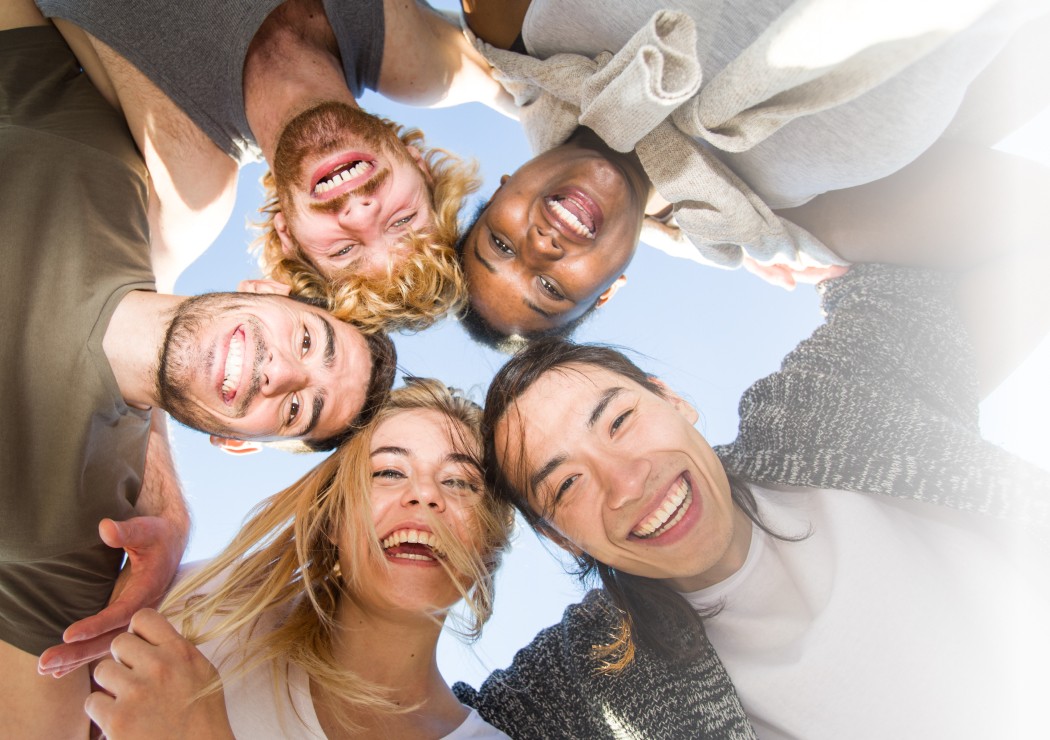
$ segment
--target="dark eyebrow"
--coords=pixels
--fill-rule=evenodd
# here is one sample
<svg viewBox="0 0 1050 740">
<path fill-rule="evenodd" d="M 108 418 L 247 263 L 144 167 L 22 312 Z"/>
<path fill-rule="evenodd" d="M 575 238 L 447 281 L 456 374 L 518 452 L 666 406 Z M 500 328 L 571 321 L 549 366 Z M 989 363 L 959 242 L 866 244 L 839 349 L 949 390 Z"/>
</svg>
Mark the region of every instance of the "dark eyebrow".
<svg viewBox="0 0 1050 740">
<path fill-rule="evenodd" d="M 382 454 L 392 454 L 404 456 L 409 456 L 409 451 L 405 448 L 394 446 L 386 446 L 375 449 L 370 453 L 370 457 Z"/>
<path fill-rule="evenodd" d="M 334 365 L 335 351 L 335 341 L 333 328 L 329 321 L 322 317 L 318 316 L 324 328 L 326 342 L 324 352 L 324 359 L 323 363 L 326 368 L 330 368 Z"/>
<path fill-rule="evenodd" d="M 445 458 L 446 462 L 462 464 L 471 467 L 480 472 L 481 468 L 476 458 L 472 456 L 462 453 L 449 453 Z"/>
<path fill-rule="evenodd" d="M 561 453 L 552 458 L 541 468 L 530 477 L 530 490 L 535 491 L 539 486 L 553 471 L 567 460 L 567 455 Z"/>
<path fill-rule="evenodd" d="M 589 430 L 593 428 L 612 401 L 617 396 L 626 390 L 622 387 L 615 387 L 605 390 L 594 407 L 586 425 Z"/>
<path fill-rule="evenodd" d="M 497 272 L 494 266 L 482 257 L 478 249 L 478 243 L 479 238 L 474 240 L 473 249 L 475 257 L 490 273 L 495 274 Z"/>
<path fill-rule="evenodd" d="M 558 316 L 549 312 L 539 307 L 527 298 L 522 299 L 524 305 L 533 311 L 548 319 L 553 319 Z"/>
<path fill-rule="evenodd" d="M 319 423 L 320 417 L 325 404 L 325 393 L 323 389 L 319 389 L 314 398 L 311 418 L 307 426 L 299 436 L 304 438 L 310 435 Z"/>
</svg>

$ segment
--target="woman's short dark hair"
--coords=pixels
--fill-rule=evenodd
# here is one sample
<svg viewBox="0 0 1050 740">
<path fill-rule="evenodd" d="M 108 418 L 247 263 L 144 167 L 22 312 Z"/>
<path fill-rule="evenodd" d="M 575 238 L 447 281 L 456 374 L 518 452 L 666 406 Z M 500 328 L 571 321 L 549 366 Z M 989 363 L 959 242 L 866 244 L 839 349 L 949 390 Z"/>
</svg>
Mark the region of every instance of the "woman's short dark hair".
<svg viewBox="0 0 1050 740">
<path fill-rule="evenodd" d="M 626 667 L 633 658 L 636 644 L 659 654 L 661 658 L 672 661 L 691 661 L 699 659 L 707 644 L 703 637 L 702 616 L 683 597 L 662 581 L 624 573 L 583 553 L 575 556 L 578 576 L 586 580 L 597 576 L 614 604 L 619 608 L 622 620 L 609 645 L 597 646 L 596 651 L 603 662 L 603 670 L 615 671 Z M 516 355 L 499 370 L 489 386 L 482 423 L 484 442 L 484 466 L 488 492 L 513 505 L 537 532 L 550 535 L 553 531 L 543 512 L 537 512 L 530 503 L 535 497 L 515 484 L 512 480 L 527 481 L 526 475 L 509 475 L 499 461 L 495 440 L 495 428 L 515 401 L 545 373 L 571 365 L 588 365 L 602 368 L 631 380 L 653 393 L 664 396 L 663 390 L 652 378 L 621 352 L 609 346 L 576 343 L 560 338 L 544 338 L 531 344 Z M 729 475 L 731 495 L 734 503 L 759 525 L 755 500 L 748 486 L 735 476 Z M 523 471 L 527 463 L 523 449 L 517 457 L 519 468 Z"/>
</svg>

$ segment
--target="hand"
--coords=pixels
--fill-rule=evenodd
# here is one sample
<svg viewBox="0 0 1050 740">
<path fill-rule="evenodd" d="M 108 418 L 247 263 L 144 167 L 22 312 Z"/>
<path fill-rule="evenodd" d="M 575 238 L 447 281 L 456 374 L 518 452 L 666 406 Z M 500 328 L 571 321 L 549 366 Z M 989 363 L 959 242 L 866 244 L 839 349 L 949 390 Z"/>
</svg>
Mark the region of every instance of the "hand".
<svg viewBox="0 0 1050 740">
<path fill-rule="evenodd" d="M 842 265 L 807 265 L 783 263 L 763 264 L 744 254 L 742 265 L 745 269 L 771 284 L 787 290 L 793 290 L 798 283 L 815 284 L 824 280 L 842 276 L 850 267 Z"/>
<path fill-rule="evenodd" d="M 93 692 L 84 703 L 85 711 L 110 740 L 121 740 L 125 738 L 174 739 L 192 738 L 196 740 L 232 738 L 222 690 L 200 695 L 219 678 L 217 671 L 202 653 L 191 643 L 182 637 L 164 617 L 152 609 L 143 609 L 131 618 L 130 631 L 116 636 L 111 645 L 112 659 L 103 660 L 94 670 L 94 680 L 101 690 Z"/>
<path fill-rule="evenodd" d="M 111 641 L 126 628 L 135 612 L 144 607 L 155 606 L 163 597 L 175 574 L 185 546 L 184 534 L 166 518 L 142 515 L 119 523 L 109 519 L 101 520 L 98 533 L 108 546 L 125 549 L 128 558 L 118 577 L 108 606 L 98 614 L 73 623 L 62 635 L 65 644 L 48 648 L 40 657 L 38 668 L 40 673 L 60 677 L 83 665 L 107 655 Z"/>
</svg>

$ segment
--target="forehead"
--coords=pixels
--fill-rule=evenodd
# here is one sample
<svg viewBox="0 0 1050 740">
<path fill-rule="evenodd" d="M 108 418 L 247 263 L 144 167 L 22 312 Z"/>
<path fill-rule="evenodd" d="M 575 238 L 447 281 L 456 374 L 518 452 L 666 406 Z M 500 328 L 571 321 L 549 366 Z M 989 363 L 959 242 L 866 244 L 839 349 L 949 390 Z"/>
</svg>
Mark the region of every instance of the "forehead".
<svg viewBox="0 0 1050 740">
<path fill-rule="evenodd" d="M 397 413 L 381 422 L 374 431 L 371 444 L 372 451 L 385 447 L 395 447 L 408 450 L 415 455 L 437 455 L 443 457 L 448 453 L 464 451 L 466 447 L 474 447 L 473 440 L 463 424 L 441 412 L 433 409 L 409 409 Z"/>
</svg>

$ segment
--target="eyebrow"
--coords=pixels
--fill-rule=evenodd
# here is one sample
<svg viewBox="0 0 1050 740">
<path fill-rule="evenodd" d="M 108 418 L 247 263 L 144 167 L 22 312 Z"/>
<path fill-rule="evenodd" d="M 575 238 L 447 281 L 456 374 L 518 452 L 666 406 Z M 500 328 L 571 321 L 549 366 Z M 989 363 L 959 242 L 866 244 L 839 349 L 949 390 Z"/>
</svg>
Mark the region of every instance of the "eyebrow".
<svg viewBox="0 0 1050 740">
<path fill-rule="evenodd" d="M 608 406 L 616 397 L 626 390 L 622 387 L 613 387 L 604 391 L 595 405 L 586 423 L 587 429 L 593 429 Z M 561 465 L 569 458 L 564 452 L 553 457 L 529 478 L 530 490 L 534 491 Z"/>
<path fill-rule="evenodd" d="M 477 240 L 476 238 L 473 245 L 474 256 L 490 273 L 494 274 L 498 273 L 495 267 L 482 257 L 479 251 L 478 242 L 480 239 L 480 234 Z"/>
<path fill-rule="evenodd" d="M 380 447 L 374 450 L 370 453 L 370 458 L 380 454 L 392 454 L 404 456 L 409 456 L 409 451 L 405 448 L 394 446 L 383 446 L 385 447 Z"/>
<path fill-rule="evenodd" d="M 604 391 L 592 411 L 589 417 L 586 425 L 588 429 L 592 429 L 596 424 L 611 402 L 626 389 L 622 387 L 613 387 Z"/>
<path fill-rule="evenodd" d="M 324 328 L 326 344 L 325 343 L 323 364 L 325 368 L 330 368 L 333 366 L 335 357 L 335 340 L 333 327 L 329 321 L 323 317 L 318 316 Z"/>
<path fill-rule="evenodd" d="M 326 395 L 324 389 L 319 389 L 315 396 L 313 401 L 311 418 L 309 423 L 300 436 L 304 438 L 310 435 L 317 426 L 319 422 L 321 414 L 325 404 Z"/>
</svg>

